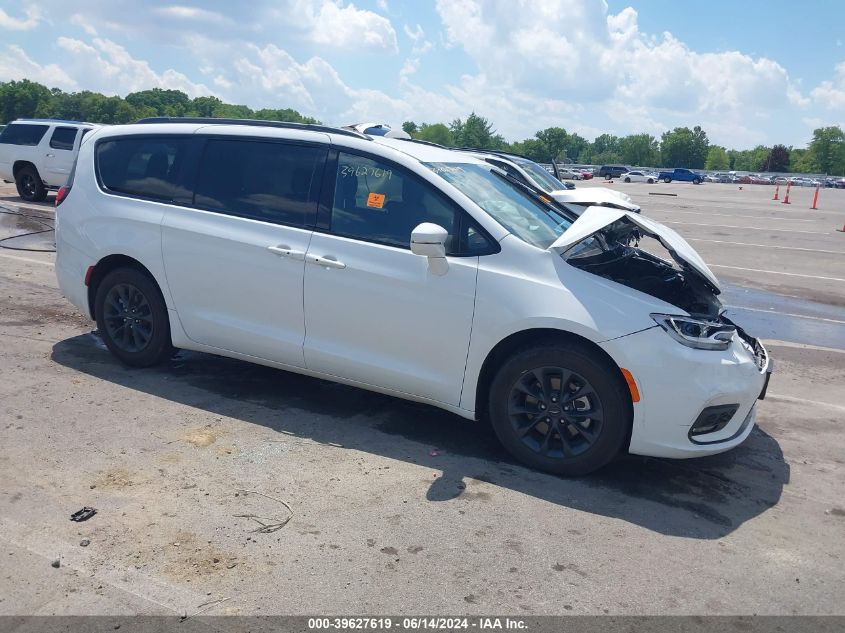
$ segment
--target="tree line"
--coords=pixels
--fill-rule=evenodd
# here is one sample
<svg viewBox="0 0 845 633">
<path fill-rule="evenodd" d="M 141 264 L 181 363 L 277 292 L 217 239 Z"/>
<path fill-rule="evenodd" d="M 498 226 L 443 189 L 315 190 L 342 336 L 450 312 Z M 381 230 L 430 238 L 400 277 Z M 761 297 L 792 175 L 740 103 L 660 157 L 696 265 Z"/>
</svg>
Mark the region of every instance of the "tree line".
<svg viewBox="0 0 845 633">
<path fill-rule="evenodd" d="M 512 152 L 542 163 L 619 164 L 654 167 L 685 167 L 693 169 L 845 174 L 845 132 L 838 126 L 817 128 L 807 148 L 797 148 L 780 144 L 770 147 L 761 145 L 749 150 L 730 149 L 710 143 L 706 133 L 701 127 L 677 127 L 662 134 L 660 138 L 645 133 L 620 136 L 601 134 L 591 141 L 561 127 L 552 127 L 536 132 L 534 136 L 517 142 L 509 142 L 495 130 L 492 122 L 473 112 L 464 119 L 456 119 L 449 123 L 419 123 L 407 120 L 402 126 L 412 137 L 450 147 L 470 147 Z M 132 93 L 125 96 L 107 96 L 93 91 L 67 92 L 27 80 L 0 82 L 0 125 L 18 118 L 54 118 L 110 124 L 130 123 L 142 118 L 158 116 L 186 117 L 245 118 L 305 123 L 319 123 L 291 108 L 254 110 L 245 105 L 230 104 L 211 96 L 191 98 L 181 91 L 156 88 Z"/>
</svg>

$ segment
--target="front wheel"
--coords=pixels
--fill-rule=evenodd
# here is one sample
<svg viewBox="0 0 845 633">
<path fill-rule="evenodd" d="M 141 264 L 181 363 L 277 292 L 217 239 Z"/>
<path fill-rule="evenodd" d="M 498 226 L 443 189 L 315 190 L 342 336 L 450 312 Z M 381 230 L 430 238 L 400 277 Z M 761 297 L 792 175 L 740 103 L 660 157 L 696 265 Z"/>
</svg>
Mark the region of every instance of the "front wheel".
<svg viewBox="0 0 845 633">
<path fill-rule="evenodd" d="M 694 178 L 692 182 L 693 182 L 693 184 L 697 185 L 701 183 L 701 179 L 697 178 Z"/>
<path fill-rule="evenodd" d="M 625 183 L 630 183 L 631 181 L 630 177 L 626 177 L 624 180 Z"/>
<path fill-rule="evenodd" d="M 578 476 L 595 471 L 610 462 L 623 448 L 632 420 L 630 398 L 618 369 L 590 348 L 576 343 L 562 343 L 532 347 L 511 357 L 499 369 L 491 385 L 488 406 L 490 420 L 499 439 L 508 451 L 521 461 L 532 467 L 561 475 Z"/>
<path fill-rule="evenodd" d="M 654 179 L 650 178 L 649 178 L 647 182 L 649 183 L 647 184 L 654 184 Z"/>
<path fill-rule="evenodd" d="M 166 360 L 173 352 L 171 341 L 167 308 L 158 285 L 147 275 L 133 268 L 121 268 L 108 273 L 98 287 L 95 299 L 95 316 L 99 332 L 108 349 L 125 364 L 135 367 L 148 367 Z"/>
<path fill-rule="evenodd" d="M 664 183 L 668 184 L 671 183 L 672 178 L 666 177 L 664 179 Z"/>
<path fill-rule="evenodd" d="M 33 165 L 25 165 L 19 169 L 15 179 L 16 188 L 19 195 L 23 200 L 33 202 L 39 202 L 45 200 L 47 196 L 47 190 L 43 183 L 37 170 Z"/>
</svg>

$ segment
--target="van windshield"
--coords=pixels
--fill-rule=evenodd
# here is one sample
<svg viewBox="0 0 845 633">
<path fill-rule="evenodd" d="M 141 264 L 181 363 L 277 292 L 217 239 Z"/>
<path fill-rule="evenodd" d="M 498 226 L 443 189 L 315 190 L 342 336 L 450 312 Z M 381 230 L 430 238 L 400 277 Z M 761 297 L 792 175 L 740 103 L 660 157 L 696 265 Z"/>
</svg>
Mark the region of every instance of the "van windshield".
<svg viewBox="0 0 845 633">
<path fill-rule="evenodd" d="M 454 186 L 477 204 L 509 231 L 526 242 L 543 249 L 548 248 L 573 222 L 550 205 L 548 206 L 535 199 L 499 174 L 495 173 L 493 165 L 466 163 L 422 163 L 436 174 Z"/>
</svg>

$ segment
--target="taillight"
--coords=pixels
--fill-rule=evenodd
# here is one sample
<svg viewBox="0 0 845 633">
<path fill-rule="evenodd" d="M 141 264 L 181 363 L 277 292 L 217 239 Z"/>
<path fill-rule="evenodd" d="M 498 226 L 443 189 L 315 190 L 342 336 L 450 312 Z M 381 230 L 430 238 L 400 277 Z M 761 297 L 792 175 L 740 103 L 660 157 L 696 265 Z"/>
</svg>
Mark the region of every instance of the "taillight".
<svg viewBox="0 0 845 633">
<path fill-rule="evenodd" d="M 55 206 L 58 207 L 65 199 L 70 191 L 70 187 L 63 186 L 58 189 L 55 201 Z"/>
</svg>

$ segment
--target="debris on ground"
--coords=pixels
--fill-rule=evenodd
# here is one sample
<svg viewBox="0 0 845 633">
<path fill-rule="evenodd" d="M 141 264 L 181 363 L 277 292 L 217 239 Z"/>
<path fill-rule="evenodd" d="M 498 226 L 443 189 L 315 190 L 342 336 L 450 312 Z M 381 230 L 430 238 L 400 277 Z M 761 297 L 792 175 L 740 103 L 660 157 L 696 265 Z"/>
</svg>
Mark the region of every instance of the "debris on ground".
<svg viewBox="0 0 845 633">
<path fill-rule="evenodd" d="M 82 547 L 86 547 L 90 545 L 90 540 L 88 539 L 84 539 L 80 542 L 80 546 Z"/>
<path fill-rule="evenodd" d="M 293 517 L 293 511 L 289 505 L 285 501 L 257 491 L 238 489 L 234 495 L 238 497 L 241 493 L 245 495 L 252 494 L 258 495 L 267 498 L 283 505 L 290 514 L 283 519 L 264 517 L 253 514 L 244 514 L 232 515 L 237 518 L 248 518 L 259 524 L 259 527 L 252 531 L 254 533 L 272 533 L 284 527 Z"/>
<path fill-rule="evenodd" d="M 54 568 L 59 568 L 61 564 L 59 558 L 55 558 L 51 563 L 51 566 Z"/>
<path fill-rule="evenodd" d="M 85 521 L 89 519 L 97 513 L 97 510 L 94 508 L 86 506 L 71 515 L 70 520 L 77 522 Z"/>
</svg>

